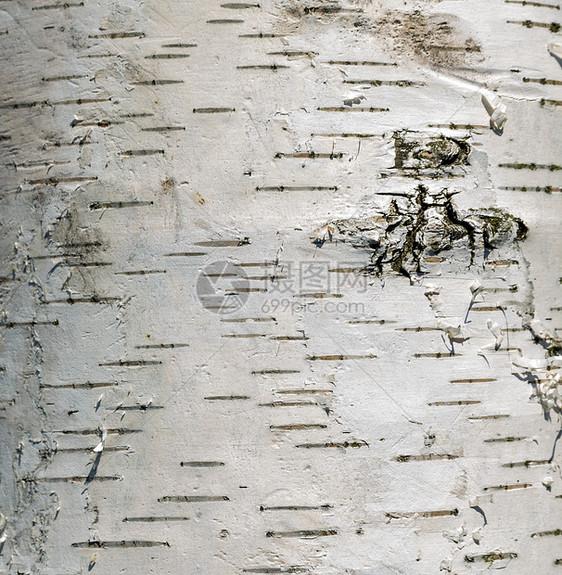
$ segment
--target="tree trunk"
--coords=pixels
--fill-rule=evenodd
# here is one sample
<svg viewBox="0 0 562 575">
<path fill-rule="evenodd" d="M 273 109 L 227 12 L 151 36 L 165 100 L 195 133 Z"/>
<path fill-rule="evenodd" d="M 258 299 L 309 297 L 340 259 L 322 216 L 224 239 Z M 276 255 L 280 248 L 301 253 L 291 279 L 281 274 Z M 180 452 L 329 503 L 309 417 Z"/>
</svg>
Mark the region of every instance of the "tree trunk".
<svg viewBox="0 0 562 575">
<path fill-rule="evenodd" d="M 560 541 L 560 343 L 560 99 L 562 51 L 556 5 L 526 2 L 350 0 L 344 3 L 285 0 L 239 3 L 3 1 L 0 30 L 3 55 L 0 311 L 1 358 L 0 573 L 53 575 L 141 573 L 198 574 L 286 573 L 378 575 L 400 573 L 478 573 L 504 567 L 506 573 L 555 573 L 562 560 Z"/>
</svg>

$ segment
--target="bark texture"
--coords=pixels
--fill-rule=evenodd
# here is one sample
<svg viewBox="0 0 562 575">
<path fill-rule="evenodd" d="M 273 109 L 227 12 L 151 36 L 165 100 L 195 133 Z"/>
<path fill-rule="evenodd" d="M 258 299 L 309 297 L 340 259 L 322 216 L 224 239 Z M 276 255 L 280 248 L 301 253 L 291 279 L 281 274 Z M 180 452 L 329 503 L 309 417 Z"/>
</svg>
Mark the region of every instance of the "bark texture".
<svg viewBox="0 0 562 575">
<path fill-rule="evenodd" d="M 558 5 L 511 0 L 327 2 L 276 0 L 242 3 L 112 0 L 59 1 L 0 1 L 2 189 L 0 195 L 0 573 L 53 575 L 141 573 L 180 574 L 306 573 L 314 575 L 468 574 L 503 568 L 506 574 L 555 573 L 562 569 L 561 535 L 562 477 L 560 472 L 561 348 L 560 126 L 562 45 Z"/>
</svg>

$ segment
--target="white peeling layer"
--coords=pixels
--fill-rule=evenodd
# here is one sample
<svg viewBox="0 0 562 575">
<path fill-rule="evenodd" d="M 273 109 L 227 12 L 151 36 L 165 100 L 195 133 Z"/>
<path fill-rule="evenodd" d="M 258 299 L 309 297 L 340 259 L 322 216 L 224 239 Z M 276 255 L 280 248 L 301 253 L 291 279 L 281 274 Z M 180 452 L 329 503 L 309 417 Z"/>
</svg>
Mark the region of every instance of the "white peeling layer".
<svg viewBox="0 0 562 575">
<path fill-rule="evenodd" d="M 505 104 L 501 101 L 500 97 L 486 90 L 482 90 L 482 102 L 490 117 L 490 121 L 493 128 L 499 131 L 502 131 L 507 121 L 507 109 Z"/>
<path fill-rule="evenodd" d="M 549 42 L 547 46 L 549 53 L 557 58 L 562 62 L 562 43 L 553 42 Z"/>
</svg>

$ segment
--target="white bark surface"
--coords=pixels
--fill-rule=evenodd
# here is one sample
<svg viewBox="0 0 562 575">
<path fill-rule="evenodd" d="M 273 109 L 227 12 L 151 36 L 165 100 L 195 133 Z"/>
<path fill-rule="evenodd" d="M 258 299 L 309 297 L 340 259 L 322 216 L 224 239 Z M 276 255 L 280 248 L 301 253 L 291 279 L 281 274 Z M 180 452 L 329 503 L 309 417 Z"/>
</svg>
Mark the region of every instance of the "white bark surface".
<svg viewBox="0 0 562 575">
<path fill-rule="evenodd" d="M 560 388 L 561 347 L 560 120 L 562 67 L 559 7 L 555 4 L 492 0 L 308 2 L 265 0 L 258 3 L 6 0 L 0 2 L 2 152 L 0 313 L 0 573 L 52 575 L 142 573 L 177 574 L 307 573 L 312 575 L 463 574 L 498 569 L 512 575 L 561 572 Z"/>
</svg>

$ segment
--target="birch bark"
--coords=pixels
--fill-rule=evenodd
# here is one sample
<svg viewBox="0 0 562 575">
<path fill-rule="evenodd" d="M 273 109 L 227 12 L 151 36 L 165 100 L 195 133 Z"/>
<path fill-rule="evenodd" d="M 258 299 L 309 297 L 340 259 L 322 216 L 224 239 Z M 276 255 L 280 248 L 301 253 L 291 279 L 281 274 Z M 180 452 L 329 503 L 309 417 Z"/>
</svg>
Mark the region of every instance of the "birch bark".
<svg viewBox="0 0 562 575">
<path fill-rule="evenodd" d="M 510 0 L 305 2 L 274 0 L 244 3 L 87 0 L 67 3 L 5 0 L 0 6 L 2 148 L 0 320 L 0 454 L 0 572 L 48 575 L 142 573 L 199 574 L 288 573 L 373 575 L 407 573 L 555 573 L 561 568 L 560 386 L 560 124 L 561 46 L 558 5 Z"/>
</svg>

